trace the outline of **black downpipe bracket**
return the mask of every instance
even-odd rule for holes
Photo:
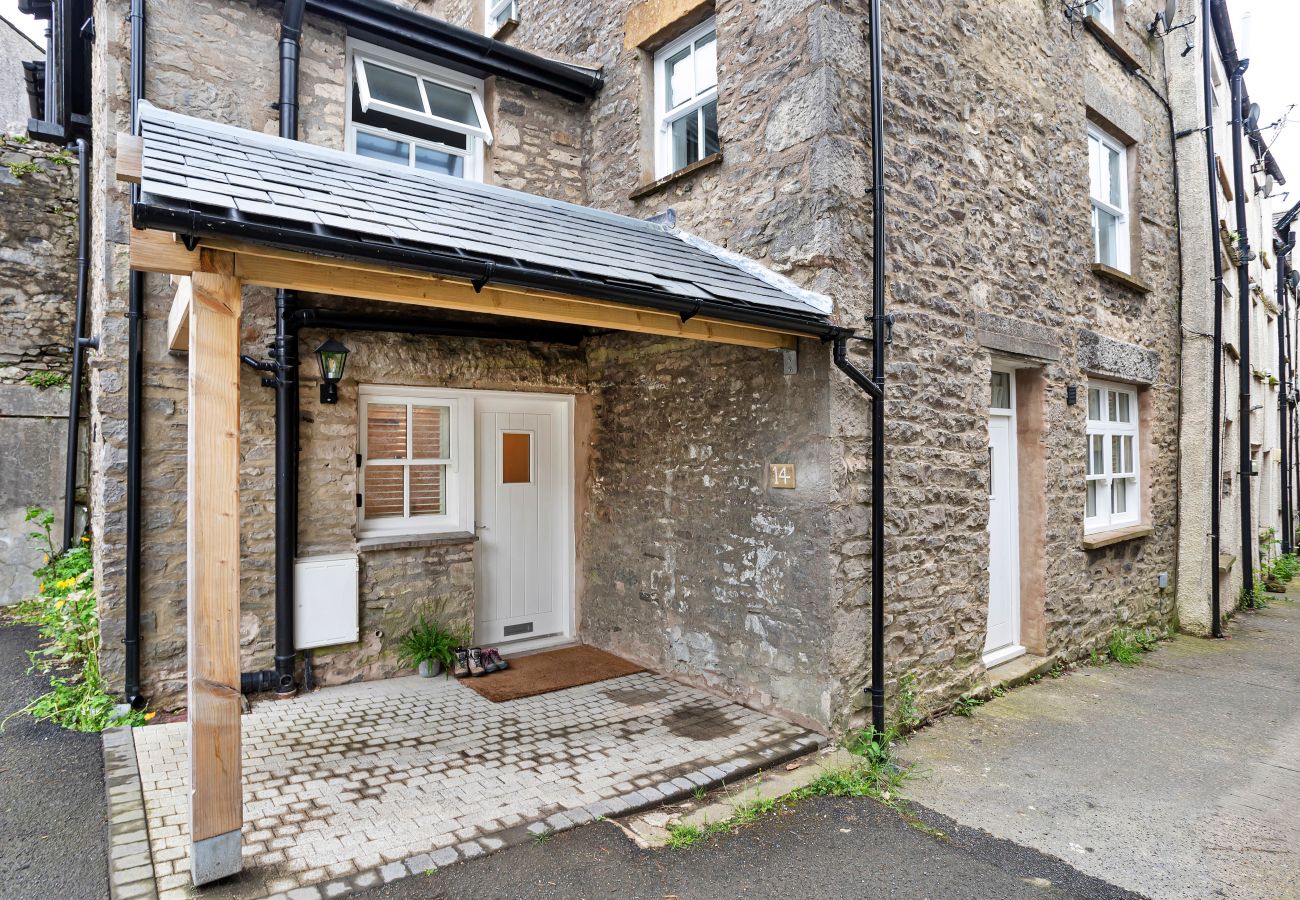
[[[142,410],[143,365],[144,274],[133,269],[129,276],[128,301],[128,393],[125,606],[124,664],[126,701],[133,707],[140,708],[145,704],[140,685],[141,554]],[[130,44],[131,134],[139,134],[139,101],[145,96],[145,0],[131,0],[130,17]],[[132,207],[138,203],[140,192],[138,185],[131,185]]]
[[[884,139],[880,0],[870,0],[871,145],[873,170],[872,207],[873,231],[872,326],[872,374],[870,379],[847,358],[848,331],[833,335],[833,363],[872,399],[871,438],[871,535],[872,557],[871,668],[868,692],[871,698],[872,726],[878,735],[885,731],[884,568],[884,401],[886,332],[890,326],[885,311],[885,264]]]
[[[1288,418],[1289,362],[1287,330],[1288,330],[1287,263],[1296,241],[1293,231],[1286,236],[1276,255],[1275,266],[1277,271],[1276,296],[1279,312],[1277,324],[1278,334],[1279,372],[1279,398],[1278,402],[1281,458],[1282,528],[1281,533],[1282,553],[1289,554],[1293,549],[1290,458]]]
[[[1223,359],[1223,270],[1219,231],[1219,189],[1214,141],[1214,91],[1211,53],[1214,46],[1212,32],[1211,0],[1202,0],[1202,68],[1208,196],[1210,207],[1210,252],[1213,268],[1212,389],[1210,420],[1211,439],[1210,452],[1210,543],[1211,633],[1214,638],[1222,637],[1221,592],[1219,568],[1221,521],[1221,462]]]
[[[64,551],[71,550],[76,539],[75,529],[77,473],[80,452],[79,445],[84,350],[98,347],[98,340],[85,338],[85,323],[87,310],[90,231],[89,186],[89,149],[85,139],[80,138],[75,142],[79,173],[78,184],[78,245],[74,333],[71,347],[72,358],[69,413],[66,450],[62,544]]]
[[[1231,75],[1232,135],[1236,223],[1239,236],[1238,292],[1239,378],[1239,419],[1238,424],[1241,545],[1243,582],[1242,587],[1243,595],[1254,590],[1254,537],[1250,480],[1253,472],[1250,441],[1251,390],[1250,329],[1251,306],[1248,262],[1251,256],[1246,223],[1243,142],[1243,79],[1249,60],[1241,60]]]

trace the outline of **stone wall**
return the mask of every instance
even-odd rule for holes
[[[979,675],[988,599],[987,389],[992,353],[1034,347],[1042,391],[1044,650],[1082,656],[1120,623],[1168,621],[1172,597],[1156,592],[1156,573],[1173,570],[1178,341],[1170,135],[1159,99],[1055,4],[1032,0],[976,5],[917,0],[885,10],[890,305],[898,318],[888,365],[887,651],[891,676],[914,671],[935,709]],[[620,335],[593,335],[578,349],[440,339],[348,336],[354,351],[338,405],[323,409],[303,384],[303,554],[346,551],[352,544],[356,383],[372,382],[575,392],[590,402],[591,440],[579,494],[579,608],[581,636],[737,698],[825,725],[848,725],[858,710],[869,657],[869,401],[829,365],[827,348],[805,342],[793,376],[775,354]],[[626,45],[623,22],[631,4],[526,4],[510,43],[603,69],[607,87],[591,105],[576,105],[496,79],[489,91],[497,137],[489,177],[503,184],[642,217],[674,209],[680,226],[834,296],[842,321],[856,324],[869,305],[871,264],[865,5],[727,0],[718,4],[721,161],[647,190],[645,49]],[[96,368],[96,522],[105,613],[105,671],[119,678],[122,478],[125,407],[123,190],[111,182],[112,135],[124,127],[125,22],[113,4],[97,3],[96,88],[107,101],[97,104],[97,185],[111,200],[98,226],[96,311],[110,348]],[[271,133],[277,6],[236,2],[152,0],[149,97],[168,107]],[[183,531],[184,362],[160,351],[169,287],[151,277],[146,386],[146,678],[160,706],[176,701],[183,662]],[[1084,407],[1065,403],[1067,385],[1083,386],[1102,343],[1148,365],[1120,376],[1146,381],[1151,535],[1095,551],[1082,546]],[[1091,269],[1086,129],[1091,114],[1141,124],[1135,166],[1135,271],[1152,292],[1100,279]],[[244,622],[247,665],[269,661],[273,474],[270,394],[250,372],[243,379]],[[388,673],[390,640],[411,608],[391,587],[432,563],[452,569],[428,591],[462,600],[469,548],[461,548],[363,558],[363,585],[396,599],[363,603],[363,633],[386,635],[317,659],[327,680]],[[342,32],[313,18],[304,41],[302,128],[305,140],[339,147],[344,116]],[[260,357],[270,331],[270,296],[246,293],[244,350]],[[1159,92],[1164,72],[1137,23],[1119,26]],[[768,462],[796,462],[799,488],[774,492],[763,483]],[[461,24],[473,24],[470,4],[437,5]]]
[[[24,61],[44,60],[44,47],[39,46],[4,17],[0,15],[0,133],[25,134],[27,123],[31,114],[24,67]]]
[[[5,460],[0,476],[0,606],[30,596],[35,586],[30,574],[40,563],[40,551],[27,539],[31,527],[24,522],[26,507],[34,505],[57,511],[56,536],[61,532],[69,393],[66,380],[71,368],[70,345],[75,311],[77,169],[70,155],[45,145],[6,135],[0,143],[0,288],[0,460]],[[27,382],[28,377],[53,379],[43,386]],[[0,22],[0,34],[10,27]]]

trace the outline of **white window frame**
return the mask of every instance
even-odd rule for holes
[[[1118,0],[1090,0],[1085,5],[1086,14],[1111,31],[1115,31],[1115,5]]]
[[[1085,396],[1086,437],[1085,444],[1085,482],[1098,482],[1096,516],[1087,516],[1085,496],[1084,519],[1084,534],[1092,534],[1140,524],[1142,519],[1140,415],[1137,390],[1129,385],[1089,379]],[[1117,477],[1113,469],[1112,442],[1126,436],[1132,438],[1132,472],[1118,475],[1130,482],[1127,492],[1129,498],[1128,511],[1119,515],[1112,514],[1112,483]],[[1128,395],[1131,413],[1129,423],[1110,419],[1108,392]],[[1094,436],[1102,437],[1103,470],[1098,473],[1088,474]],[[1100,392],[1099,406],[1101,418],[1095,421],[1091,415],[1091,393],[1094,389]]]
[[[436,174],[414,166],[416,148],[421,147],[464,158],[464,179],[476,181],[483,180],[485,148],[494,141],[483,101],[483,82],[463,74],[419,61],[369,43],[349,39],[346,43],[347,61],[347,95],[345,144],[347,152],[356,154],[356,134],[360,132],[400,141],[409,145],[407,166],[416,172]],[[469,93],[481,126],[477,128],[431,114],[422,82],[419,87],[425,113],[371,98],[363,64],[365,60],[408,75]],[[354,86],[360,95],[363,112],[373,109],[415,122],[467,135],[467,147],[463,149],[422,139],[405,133],[354,122],[352,101]]]
[[[692,46],[697,39],[712,31],[716,33],[716,19],[710,18],[661,48],[654,54],[654,88],[655,172],[656,178],[662,178],[678,170],[673,166],[671,124],[689,115],[699,115],[698,111],[704,106],[718,100],[718,87],[715,61],[715,83],[711,88],[671,110],[665,110],[664,105],[668,94],[667,61],[679,51],[688,46]],[[699,132],[700,148],[699,158],[703,159],[704,128]],[[717,39],[715,36],[715,56],[716,60]]]
[[[497,34],[511,22],[516,23],[520,22],[518,0],[485,0],[484,11],[484,29],[486,34],[491,37]],[[494,25],[501,12],[510,9],[510,14],[506,21],[499,26]]]
[[[1129,148],[1121,142],[1090,123],[1088,127],[1089,192],[1094,244],[1094,261],[1101,264],[1099,221],[1098,211],[1103,210],[1117,218],[1115,238],[1116,248],[1115,268],[1124,272],[1131,272],[1131,225],[1128,166],[1129,160]],[[1123,205],[1118,207],[1110,203],[1107,197],[1099,196],[1094,187],[1101,183],[1106,173],[1101,150],[1109,150],[1118,153],[1121,164],[1119,168],[1119,195]],[[1094,152],[1094,143],[1099,147]]]
[[[357,444],[361,462],[357,472],[357,492],[363,498],[357,507],[357,534],[360,538],[414,534],[468,532],[473,530],[474,448],[474,424],[473,399],[433,388],[381,385],[360,385],[357,422],[358,432]],[[448,428],[450,457],[437,459],[370,461],[367,455],[367,412],[370,404],[399,404],[447,407],[451,413]],[[407,465],[413,464],[446,464],[445,494],[446,512],[441,515],[408,516],[366,519],[364,504],[366,467],[376,465]],[[408,453],[411,436],[408,426]]]

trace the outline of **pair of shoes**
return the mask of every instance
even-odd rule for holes
[[[496,649],[484,650],[478,647],[466,648],[460,647],[455,650],[456,660],[453,670],[455,678],[478,677],[508,668],[508,664],[502,658]]]

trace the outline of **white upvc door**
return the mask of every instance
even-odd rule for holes
[[[473,639],[480,645],[510,645],[515,649],[562,642],[573,637],[572,536],[572,465],[570,400],[490,393],[475,398],[477,460],[476,473],[476,610]]]
[[[1013,372],[995,370],[992,374],[990,389],[989,432],[989,604],[987,634],[983,657],[985,665],[990,667],[1017,657],[1025,652],[1020,642],[1019,551],[1018,516],[1018,472],[1016,454],[1015,381]]]

